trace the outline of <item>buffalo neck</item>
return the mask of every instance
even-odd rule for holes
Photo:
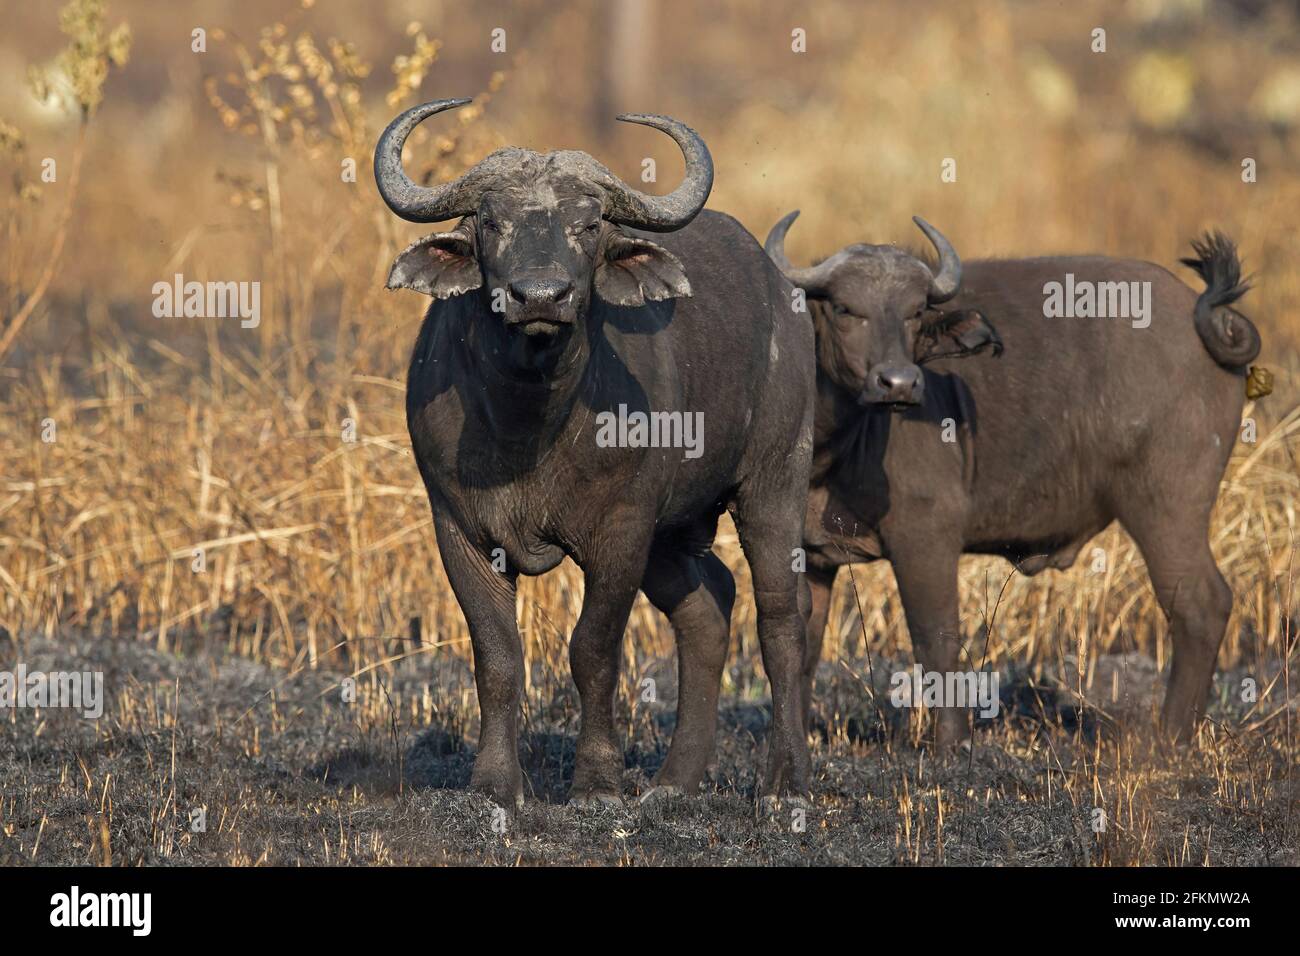
[[[816,381],[814,428],[814,446],[812,479],[814,486],[823,483],[829,470],[833,467],[835,454],[844,444],[846,431],[854,428],[863,411],[856,403],[856,397],[835,381],[835,377],[830,370],[835,358],[830,343],[831,335],[826,327],[825,302],[810,298],[808,304],[815,335]]]
[[[882,466],[884,449],[889,439],[892,412],[887,409],[862,405],[859,391],[842,385],[843,376],[838,364],[839,355],[831,345],[822,302],[811,300],[817,362],[814,414],[814,446],[811,482],[814,487],[825,485],[835,480],[855,486],[876,476]]]
[[[572,329],[547,369],[540,373],[522,373],[509,365],[510,333],[495,315],[480,315],[467,324],[461,342],[462,361],[470,375],[481,387],[470,390],[474,407],[499,439],[536,445],[553,439],[563,429],[581,389],[590,355],[589,343],[581,325]]]
[[[855,396],[832,380],[819,365],[817,369],[814,426],[813,483],[818,485],[824,479],[846,444],[851,444],[859,431],[865,424],[867,410],[858,405]]]

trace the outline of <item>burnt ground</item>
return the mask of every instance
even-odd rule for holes
[[[0,643],[0,669],[12,670],[20,656],[30,670],[104,670],[107,704],[98,722],[64,711],[0,710],[0,864],[524,864],[919,865],[1297,864],[1296,707],[1254,707],[1236,701],[1242,674],[1219,673],[1210,723],[1193,747],[1165,752],[1152,744],[1151,717],[1164,683],[1151,660],[1137,653],[1099,659],[1082,702],[1076,676],[1029,669],[1001,672],[1001,714],[979,726],[971,750],[937,760],[919,744],[919,723],[887,705],[887,674],[905,661],[825,662],[818,698],[827,717],[814,745],[814,803],[801,817],[791,806],[760,820],[754,810],[755,777],[768,718],[761,679],[729,672],[715,770],[701,795],[643,807],[636,803],[665,755],[675,699],[670,661],[659,666],[660,702],[629,706],[624,808],[572,808],[564,803],[578,723],[573,686],[531,687],[521,758],[534,795],[522,812],[508,818],[483,796],[467,792],[477,711],[469,668],[457,658],[425,656],[359,678],[355,702],[343,702],[338,675],[318,670],[280,671],[236,657],[203,653],[179,658],[136,642],[66,637]],[[206,812],[206,828],[194,833],[191,812]],[[881,688],[873,704],[863,685]]]

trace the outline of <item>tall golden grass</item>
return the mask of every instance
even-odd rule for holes
[[[52,290],[8,355],[0,384],[0,622],[15,641],[76,631],[146,640],[169,652],[216,645],[275,664],[356,672],[415,654],[469,655],[465,624],[443,577],[403,418],[404,364],[424,302],[382,290],[388,262],[416,232],[384,211],[369,180],[369,148],[387,116],[417,100],[482,91],[474,108],[418,131],[408,154],[411,168],[434,179],[452,175],[504,142],[597,150],[582,78],[599,79],[595,5],[578,3],[531,17],[517,49],[489,60],[486,37],[501,8],[443,14],[452,32],[482,40],[481,64],[442,70],[448,49],[426,25],[396,26],[373,49],[328,36],[348,14],[310,3],[267,25],[251,7],[235,11],[236,25],[209,25],[209,49],[197,66],[181,43],[159,106],[113,110],[115,75],[88,139],[91,168]],[[1298,342],[1287,306],[1300,294],[1299,241],[1287,211],[1300,205],[1285,53],[1266,42],[1275,22],[1221,30],[1214,9],[1155,3],[1175,25],[1119,2],[1077,9],[1021,4],[726,4],[709,15],[684,2],[657,7],[657,68],[640,108],[679,114],[705,133],[719,166],[712,206],[734,213],[758,235],[789,208],[804,209],[789,250],[800,261],[859,240],[911,242],[909,216],[918,212],[940,226],[966,256],[1076,250],[1138,256],[1171,265],[1198,231],[1216,224],[1238,240],[1258,283],[1243,305],[1262,328],[1278,392],[1245,412],[1259,423],[1258,442],[1239,445],[1222,488],[1211,539],[1238,601],[1220,664],[1275,670],[1293,657]],[[1073,570],[1025,581],[998,560],[964,562],[962,617],[973,641],[987,640],[992,661],[1060,662],[1138,648],[1163,665],[1170,652],[1139,554],[1115,528],[1094,542],[1108,554],[1099,573],[1085,556]],[[855,569],[865,620],[845,586],[839,589],[826,652],[907,653],[906,630],[887,566]],[[559,685],[567,679],[566,638],[581,604],[581,575],[568,565],[522,586],[519,620],[527,655]],[[180,271],[188,279],[261,280],[264,316],[256,331],[229,320],[153,319],[148,290]],[[3,320],[10,321],[47,260],[60,185],[9,202]],[[727,528],[719,543],[742,588],[733,626],[745,694],[761,685],[746,571]],[[626,633],[631,657],[669,657],[672,638],[661,617],[640,601]],[[649,139],[625,130],[601,154],[630,180]],[[26,152],[8,154],[16,169],[64,143],[58,127],[26,131]],[[141,42],[161,42],[142,8],[123,4]],[[1094,20],[1109,25],[1110,52],[1088,51]],[[655,141],[665,189],[679,161]],[[811,52],[792,54],[789,30],[807,28]],[[1259,182],[1242,183],[1240,159],[1258,159]],[[940,181],[943,158],[957,159],[957,183]],[[176,38],[190,32],[180,17],[159,13]]]

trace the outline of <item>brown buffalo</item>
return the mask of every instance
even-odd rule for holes
[[[415,345],[408,378],[407,414],[414,455],[428,491],[442,563],[469,625],[483,725],[471,784],[510,807],[525,798],[517,747],[524,664],[516,620],[516,575],[545,573],[569,556],[584,570],[585,598],[568,650],[583,709],[571,793],[577,802],[621,800],[624,754],[614,706],[625,626],[638,588],[670,619],[679,644],[678,729],[657,781],[662,791],[697,789],[711,755],[734,590],[731,574],[711,549],[719,515],[730,508],[752,572],[762,653],[773,693],[773,722],[764,797],[808,792],[811,768],[801,719],[799,675],[804,632],[791,553],[799,545],[812,446],[813,335],[807,323],[788,309],[790,288],[753,237],[730,216],[702,211],[712,184],[712,162],[702,138],[677,120],[645,115],[620,117],[668,133],[686,156],[685,182],[665,197],[632,190],[586,153],[500,149],[451,184],[418,186],[401,170],[402,143],[418,122],[468,101],[444,100],[413,108],[394,120],[376,146],[375,171],[380,193],[396,215],[420,223],[461,217],[455,228],[417,240],[394,262],[388,286],[413,289],[433,297]]]
[[[938,271],[893,246],[854,245],[809,268],[791,267],[782,248],[793,213],[772,229],[766,249],[792,282],[806,290],[816,330],[818,358],[814,467],[805,534],[811,602],[804,679],[808,706],[836,571],[846,563],[886,558],[893,564],[917,660],[927,671],[950,672],[978,668],[980,655],[963,655],[955,572],[962,552],[1004,556],[1026,575],[1070,567],[1084,544],[1117,519],[1144,555],[1159,604],[1169,618],[1174,655],[1161,723],[1176,739],[1189,737],[1204,710],[1219,647],[1232,606],[1232,594],[1211,556],[1208,534],[1211,512],[1240,424],[1247,364],[1259,353],[1260,339],[1252,323],[1231,306],[1245,291],[1234,244],[1217,233],[1194,245],[1196,257],[1184,260],[1207,284],[1200,296],[1160,265],[1092,255],[965,263],[937,231],[917,219],[940,253]],[[967,731],[966,714],[941,710],[935,728],[940,742],[958,739]],[[1128,314],[1100,317],[1099,301],[1115,305],[1124,293]]]

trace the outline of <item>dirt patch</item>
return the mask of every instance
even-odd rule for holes
[[[1082,698],[1077,674],[1025,669],[1000,672],[1000,714],[979,724],[971,750],[938,760],[919,745],[917,720],[888,704],[889,674],[906,662],[837,662],[823,665],[819,700],[856,703],[825,710],[814,744],[814,802],[806,812],[788,806],[766,820],[754,816],[755,770],[761,763],[769,712],[752,687],[724,699],[716,765],[701,795],[643,807],[636,803],[665,756],[675,697],[670,668],[660,668],[662,699],[628,712],[624,808],[579,810],[564,803],[573,763],[576,711],[572,687],[532,704],[520,752],[533,797],[522,812],[508,817],[486,798],[467,791],[476,729],[471,715],[451,709],[446,695],[464,692],[461,662],[402,664],[381,680],[358,678],[353,701],[345,701],[337,673],[277,671],[233,656],[173,657],[136,642],[70,639],[27,642],[23,661],[30,670],[103,670],[107,697],[103,718],[94,722],[64,710],[9,710],[0,721],[0,863],[234,864],[553,863],[644,864],[947,864],[1296,863],[1296,786],[1285,712],[1265,722],[1233,693],[1242,675],[1219,675],[1212,722],[1195,747],[1167,754],[1152,748],[1147,714],[1158,701],[1163,682],[1152,661],[1136,654],[1099,659]],[[857,675],[874,672],[875,703]]]

